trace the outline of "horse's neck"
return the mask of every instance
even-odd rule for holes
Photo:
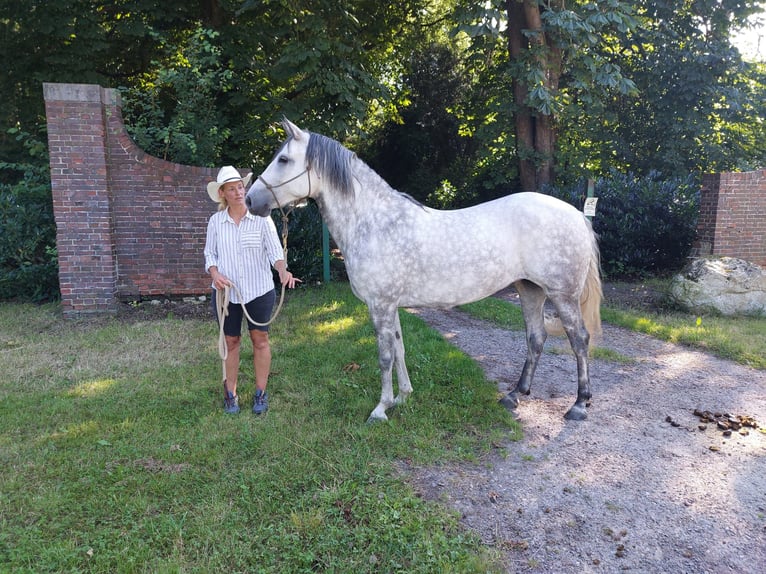
[[[369,227],[370,221],[380,218],[386,197],[395,193],[385,181],[373,170],[359,159],[355,159],[352,165],[354,184],[354,195],[346,196],[335,190],[324,190],[318,201],[319,207],[326,224],[334,239],[342,251],[347,252],[354,241],[358,240],[362,229]]]

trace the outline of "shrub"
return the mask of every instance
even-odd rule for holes
[[[287,261],[290,271],[305,283],[320,281],[323,276],[322,232],[322,220],[317,206],[312,200],[304,207],[294,209],[289,216]],[[343,279],[345,275],[345,268],[342,262],[337,256],[332,256],[331,261],[331,279]],[[281,214],[275,210],[272,215],[281,239],[282,227],[282,221]]]
[[[699,213],[699,185],[694,177],[663,179],[656,171],[642,177],[614,172],[610,176],[596,181],[594,194],[598,199],[596,215],[593,219],[594,230],[599,234],[602,268],[607,275],[618,276],[653,274],[676,270],[683,265],[689,253],[696,234],[696,226]],[[550,189],[546,191],[582,209],[585,197],[585,183],[569,188]]]
[[[55,244],[55,225],[52,206],[48,159],[45,145],[28,134],[12,130],[24,144],[31,158],[27,163],[12,163],[0,162],[0,170],[4,172],[0,190],[0,300],[18,300],[39,302],[57,299],[59,295],[57,255]]]

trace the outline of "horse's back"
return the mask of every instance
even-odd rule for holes
[[[408,236],[405,251],[397,259],[396,270],[389,259],[388,264],[377,263],[386,268],[385,277],[394,277],[407,287],[401,290],[401,304],[417,306],[451,306],[484,298],[520,279],[528,279],[548,289],[559,291],[570,290],[582,282],[590,251],[589,229],[582,214],[572,206],[553,197],[535,193],[519,193],[459,210],[419,209],[411,213],[411,219],[398,237]],[[377,280],[387,284],[387,280],[379,274]]]

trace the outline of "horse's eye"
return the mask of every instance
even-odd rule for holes
[[[284,164],[289,162],[288,157],[284,155],[282,155],[278,157],[278,162]]]

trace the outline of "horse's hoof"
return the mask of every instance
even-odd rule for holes
[[[510,411],[514,410],[518,407],[519,403],[518,398],[515,393],[509,393],[499,400],[500,404]]]
[[[582,421],[587,419],[587,412],[584,406],[574,405],[564,416],[565,419],[568,420]]]
[[[384,409],[379,406],[371,412],[367,420],[368,425],[387,421],[389,417],[387,417]]]
[[[368,425],[372,425],[388,421],[388,420],[387,416],[381,417],[372,416],[372,415],[367,419],[366,424]]]
[[[394,406],[404,405],[406,403],[408,396],[407,394],[403,394],[399,393],[394,400]]]

